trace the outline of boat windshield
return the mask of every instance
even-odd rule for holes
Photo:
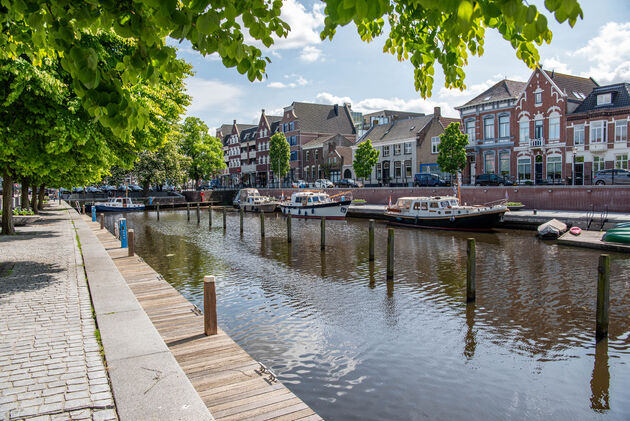
[[[319,201],[319,197],[318,196],[314,196],[312,199],[313,202],[317,202]]]
[[[440,206],[441,208],[445,208],[449,207],[449,201],[440,201]]]
[[[458,200],[450,200],[451,207],[452,206],[458,206],[459,204]]]

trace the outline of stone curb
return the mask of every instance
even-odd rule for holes
[[[214,420],[211,414],[129,288],[99,240],[75,210],[68,207],[71,218],[75,225],[81,244],[84,263],[93,304],[107,362],[116,407],[120,420],[164,419],[173,420]]]

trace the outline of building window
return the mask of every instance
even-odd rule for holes
[[[597,105],[604,105],[611,104],[611,101],[612,97],[611,93],[605,93],[607,94],[603,94],[597,95]]]
[[[583,145],[584,143],[584,124],[574,125],[574,145]]]
[[[475,120],[469,120],[465,122],[466,126],[466,133],[468,136],[469,144],[473,144],[475,141]]]
[[[551,117],[549,120],[549,139],[552,140],[556,140],[560,139],[560,118],[558,117]]]
[[[509,138],[510,134],[510,122],[509,115],[503,115],[499,117],[499,137],[502,138]]]
[[[535,105],[541,105],[542,103],[542,92],[535,92]]]
[[[562,178],[561,171],[561,156],[548,156],[547,159],[547,179],[558,180]]]
[[[377,163],[376,168],[376,177],[379,181],[381,178],[382,171],[381,168],[381,163]]]
[[[495,153],[493,152],[489,152],[484,155],[484,173],[495,173]]]
[[[510,152],[506,151],[503,151],[499,153],[499,173],[502,175],[509,175],[510,173]]]
[[[411,154],[412,152],[412,143],[410,142],[408,142],[404,144],[404,154]]]
[[[288,130],[288,125],[287,123],[283,123],[282,127],[282,131],[286,133]]]
[[[401,153],[401,145],[399,144],[395,144],[394,147],[394,155],[400,155]]]
[[[615,160],[615,168],[620,169],[628,169],[628,154],[619,154],[621,155],[616,155]]]
[[[590,143],[601,143],[605,141],[606,137],[606,127],[607,125],[605,121],[596,121],[590,123],[590,134],[589,139]]]
[[[542,139],[543,137],[543,120],[536,120],[535,122],[535,126],[534,139]]]
[[[310,151],[305,151],[305,161],[309,161],[310,155]]]
[[[626,141],[627,139],[627,127],[628,125],[626,120],[622,120],[620,121],[616,121],[615,124],[615,141],[619,142],[622,141]]]
[[[314,161],[317,161],[319,157],[319,150],[316,149],[314,152]]]
[[[289,123],[289,131],[293,131],[295,126],[294,127],[294,123],[293,121]]]
[[[438,154],[439,150],[440,138],[439,136],[435,136],[431,138],[431,153],[434,154]]]
[[[529,131],[530,133],[529,126],[529,121],[520,121],[519,124],[519,138],[520,142],[528,142],[529,140]]]
[[[383,156],[389,156],[390,149],[389,146],[383,146]]]
[[[531,159],[528,157],[524,158],[519,158],[517,162],[518,179],[524,181],[531,181]]]
[[[395,161],[394,164],[394,177],[396,178],[400,178],[402,177],[401,168],[401,162],[399,161]]]
[[[593,171],[595,172],[606,169],[605,168],[605,162],[603,157],[598,156],[594,156],[593,159]]]
[[[292,161],[296,161],[297,159],[297,151],[292,151],[290,154],[290,160]]]
[[[494,139],[495,135],[494,124],[494,117],[490,117],[492,118],[485,118],[484,121],[484,139],[486,140],[490,140]]]
[[[409,160],[405,161],[405,177],[410,178],[412,177],[412,167],[411,162],[412,161]]]

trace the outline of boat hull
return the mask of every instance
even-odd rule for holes
[[[501,220],[506,210],[495,210],[491,211],[463,215],[436,217],[418,217],[402,215],[397,215],[390,212],[384,213],[388,223],[395,225],[406,226],[421,228],[472,231],[488,231],[495,227]]]
[[[343,201],[305,206],[297,205],[280,205],[283,215],[292,215],[292,217],[305,218],[319,218],[324,217],[327,219],[345,219],[346,214],[351,201],[349,200],[345,200]]]
[[[95,205],[97,213],[98,212],[124,212],[141,211],[145,210],[145,209],[144,205],[128,207],[118,207],[103,205]]]
[[[260,204],[256,205],[244,204],[240,205],[246,213],[247,212],[256,212],[271,213],[275,212],[278,206],[276,203],[270,203],[266,204]]]

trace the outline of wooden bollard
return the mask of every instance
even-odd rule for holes
[[[386,277],[388,280],[392,280],[394,276],[394,231],[393,227],[388,229],[387,252],[387,268]]]
[[[217,314],[216,301],[215,276],[204,276],[204,332],[206,336],[215,335],[218,333]]]
[[[323,216],[322,215],[320,223],[321,231],[321,235],[320,248],[321,250],[325,250],[325,217]]]
[[[264,212],[261,211],[260,214],[260,221],[261,227],[260,225],[261,233],[261,238],[264,238],[265,236],[265,223]]]
[[[159,222],[160,218],[160,205],[158,202],[156,206],[157,212],[157,219]]]
[[[210,205],[208,208],[209,225],[209,228],[212,228],[212,209]]]
[[[85,204],[82,204],[81,209],[81,213],[84,214],[85,214]]]
[[[374,227],[375,221],[371,218],[369,221],[369,261],[374,261]]]
[[[466,295],[466,302],[471,302],[475,301],[476,297],[476,243],[474,238],[467,238],[467,260]]]
[[[223,228],[225,231],[226,227],[226,211],[225,206],[222,210],[222,216]]]
[[[597,296],[596,321],[596,340],[598,341],[604,338],[608,335],[609,317],[609,294],[610,284],[609,280],[610,274],[610,257],[606,254],[601,254],[599,258],[598,273]]]
[[[244,228],[244,211],[242,208],[239,210],[240,218],[240,234],[243,234]]]
[[[293,215],[289,214],[287,216],[287,242],[290,243],[292,242],[292,216]]]
[[[128,232],[128,256],[134,256],[135,248],[134,250],[135,240],[135,234],[133,229],[129,229]]]
[[[187,221],[190,221],[190,204],[188,203],[186,203],[187,217]]]
[[[200,221],[200,204],[198,203],[197,202],[196,209],[197,222],[199,225]]]
[[[104,229],[104,215],[102,212],[100,215],[100,228],[101,230]]]

